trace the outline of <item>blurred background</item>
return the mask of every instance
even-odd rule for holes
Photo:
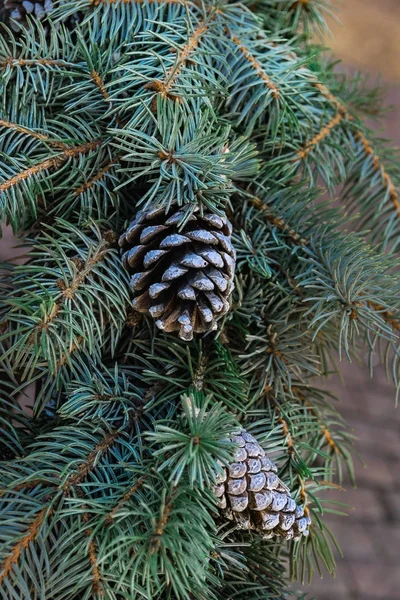
[[[371,381],[367,367],[347,363],[343,365],[343,381],[333,380],[328,385],[340,399],[341,411],[358,438],[358,450],[364,464],[356,463],[358,489],[354,490],[348,484],[345,491],[332,494],[338,500],[352,506],[349,516],[330,518],[329,522],[342,548],[344,557],[337,556],[338,566],[336,579],[325,574],[321,580],[316,576],[311,587],[307,589],[320,600],[400,600],[400,409],[394,409],[394,388],[387,382],[383,369],[377,369],[375,378]],[[371,83],[380,75],[387,92],[386,101],[393,106],[383,125],[382,136],[393,139],[396,145],[400,145],[400,0],[343,0],[336,3],[341,10],[340,19],[343,24],[331,22],[333,37],[325,42],[332,47],[335,55],[343,60],[346,71],[360,69],[371,74]],[[15,249],[8,231],[0,242],[0,260],[22,254],[22,249]]]
[[[357,448],[364,465],[356,462],[357,490],[345,484],[346,491],[330,494],[336,499],[353,507],[347,517],[330,517],[328,521],[339,542],[344,556],[337,556],[338,565],[336,579],[325,574],[321,580],[316,576],[308,590],[320,600],[400,600],[400,407],[395,409],[393,388],[387,381],[383,368],[376,369],[374,380],[370,379],[368,367],[345,363],[342,367],[343,381],[333,380],[327,385],[340,400],[340,410],[358,438]],[[394,145],[400,146],[400,0],[336,0],[341,23],[331,22],[332,38],[325,41],[333,50],[335,56],[343,60],[342,68],[348,71],[361,70],[371,74],[371,83],[380,77],[385,89],[387,103],[392,105],[382,126],[382,136],[393,140]]]

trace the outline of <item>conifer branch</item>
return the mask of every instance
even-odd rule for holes
[[[68,284],[61,280],[57,281],[59,289],[62,291],[62,296],[64,299],[73,300],[76,293],[94,267],[101,261],[108,252],[110,248],[110,244],[107,240],[102,240],[95,253],[84,263],[79,259],[75,259],[75,263],[77,266],[77,272],[72,281]]]
[[[372,159],[375,172],[380,173],[384,184],[387,187],[389,195],[389,199],[392,203],[399,217],[400,217],[400,196],[390,176],[387,172],[379,157],[375,152],[372,145],[360,129],[356,137],[361,143],[365,155],[371,157]],[[352,116],[348,112],[345,106],[332,93],[324,84],[316,83],[315,86],[324,96],[337,106],[339,114],[343,115],[350,121],[354,120]]]
[[[161,545],[161,540],[170,517],[173,507],[175,496],[177,491],[175,487],[170,495],[166,500],[161,512],[161,515],[155,527],[155,531],[154,535],[152,539],[152,548],[151,553],[153,554],[158,551]]]
[[[91,585],[93,594],[105,595],[101,584],[101,580],[100,569],[98,564],[96,543],[93,538],[89,542],[89,559],[92,569],[92,583]],[[86,533],[88,537],[92,535],[92,530],[88,529]]]
[[[122,497],[118,502],[106,516],[105,521],[106,524],[111,524],[115,518],[115,517],[124,504],[129,501],[130,498],[142,487],[148,477],[143,476],[138,479]]]
[[[73,148],[69,148],[60,154],[51,158],[45,160],[28,168],[0,184],[0,193],[4,192],[17,185],[23,181],[32,177],[46,170],[60,168],[65,161],[76,156],[85,154],[95,149],[100,146],[102,142],[99,140],[95,140],[79,145]]]
[[[319,132],[308,142],[305,145],[302,149],[297,152],[297,160],[301,161],[305,159],[309,155],[313,149],[317,146],[327,137],[328,137],[332,130],[338,125],[346,118],[346,114],[339,111],[327,124],[323,126]]]
[[[390,176],[387,172],[379,156],[375,152],[371,144],[361,131],[357,135],[357,139],[361,142],[364,153],[372,158],[373,164],[375,172],[380,173],[384,184],[387,187],[389,195],[389,199],[392,203],[397,213],[398,217],[400,217],[400,199],[399,194]]]
[[[27,549],[29,546],[36,538],[45,519],[48,510],[45,506],[38,514],[34,520],[30,525],[27,531],[24,535],[15,545],[12,550],[10,555],[6,558],[0,568],[0,586],[11,572],[15,564],[17,564],[20,558],[22,551]]]
[[[121,435],[121,431],[117,430],[106,435],[94,448],[87,457],[85,461],[79,464],[76,472],[69,476],[62,489],[65,494],[68,494],[72,488],[76,486],[86,479],[89,474],[94,468],[97,458],[107,453],[114,444],[119,436]]]
[[[28,59],[9,57],[0,61],[0,67],[6,68],[9,67],[14,67],[35,66],[37,65],[47,67],[45,66],[54,67],[67,67],[71,65],[66,61],[58,59]]]
[[[280,217],[276,217],[269,206],[258,197],[252,197],[248,202],[258,210],[262,212],[268,222],[270,223],[280,231],[288,236],[295,245],[306,245],[308,241],[303,238]]]
[[[23,134],[34,138],[44,142],[50,145],[64,150],[68,148],[67,144],[52,139],[48,136],[44,134],[31,130],[21,125],[0,118],[0,127],[16,131]]]
[[[96,250],[92,257],[88,259],[85,264],[80,258],[72,259],[77,267],[77,272],[75,276],[68,285],[61,279],[57,281],[57,286],[62,292],[61,297],[56,300],[50,312],[42,320],[35,324],[29,340],[30,344],[34,342],[36,332],[42,332],[48,330],[50,326],[55,320],[59,314],[65,301],[74,299],[76,293],[92,270],[104,257],[108,253],[110,246],[109,242],[103,240]],[[64,353],[58,362],[58,366],[62,366],[67,360],[67,356],[71,355],[78,347],[80,341],[84,339],[80,335],[76,341],[72,344],[67,353]]]
[[[90,74],[92,79],[99,90],[104,99],[104,100],[108,101],[110,100],[109,95],[106,89],[105,84],[102,77],[98,71],[94,70],[92,70]]]
[[[320,91],[322,95],[332,102],[337,108],[339,112],[345,114],[348,119],[352,120],[353,118],[348,112],[346,107],[340,101],[325,85],[319,82],[315,82],[314,87]]]
[[[256,209],[261,211],[267,220],[275,226],[282,232],[287,234],[289,238],[295,245],[308,246],[309,242],[304,238],[302,238],[298,232],[291,228],[280,218],[274,216],[267,204],[257,197],[252,197],[249,201]],[[369,300],[366,304],[378,312],[386,323],[392,326],[394,330],[400,331],[400,319],[395,317],[391,312],[386,310],[381,306]],[[357,319],[357,307],[354,307],[354,311],[352,314],[352,319]],[[301,297],[302,295],[299,289],[297,293]],[[362,306],[361,302],[358,307]]]
[[[101,168],[100,168],[98,172],[87,181],[79,187],[75,188],[74,193],[77,197],[82,194],[89,189],[91,189],[95,183],[102,180],[105,176],[117,163],[117,159],[108,162]]]
[[[144,88],[152,90],[160,94],[164,98],[168,98],[172,100],[180,100],[179,96],[170,93],[171,89],[175,83],[179,75],[189,59],[191,54],[196,50],[203,36],[208,30],[209,25],[207,20],[203,20],[198,25],[188,39],[185,45],[179,51],[175,62],[168,72],[163,80],[155,80],[146,84]],[[155,107],[153,104],[153,110]]]
[[[167,95],[184,67],[189,59],[190,55],[196,50],[200,43],[201,39],[208,30],[209,26],[207,21],[203,19],[195,29],[188,39],[186,44],[180,51],[174,65],[167,74],[163,82],[165,87],[163,94]]]
[[[278,87],[271,78],[265,71],[259,62],[241,40],[240,38],[234,35],[230,32],[228,28],[224,28],[227,34],[237,47],[244,57],[252,66],[257,76],[262,79],[265,85],[272,93],[272,95],[275,100],[279,100],[281,96],[280,91]]]

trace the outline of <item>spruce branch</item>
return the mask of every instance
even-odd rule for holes
[[[284,221],[281,217],[275,215],[273,211],[269,205],[257,197],[251,197],[249,201],[252,206],[261,211],[267,220],[272,226],[276,227],[283,233],[289,236],[292,242],[297,245],[303,246],[307,244],[307,240],[304,238]]]
[[[273,82],[271,78],[264,70],[262,66],[240,39],[236,36],[232,34],[228,28],[225,29],[227,34],[237,47],[240,52],[244,57],[250,64],[254,70],[256,75],[263,80],[267,89],[271,91],[274,100],[278,100],[282,97],[278,86]]]
[[[371,144],[363,133],[359,132],[357,138],[361,143],[366,156],[371,157],[373,162],[373,167],[376,173],[381,173],[382,181],[387,188],[390,202],[392,203],[399,217],[400,217],[400,207],[399,194],[390,176],[387,172],[379,157],[375,152]]]
[[[310,241],[300,235],[301,234],[291,227],[280,217],[274,216],[268,203],[264,202],[259,197],[251,197],[249,203],[255,208],[261,212],[264,218],[281,231],[286,234],[293,244],[298,245],[304,248],[310,248]],[[397,321],[396,317],[373,300],[369,300],[364,304],[369,306],[377,311],[387,323],[395,329],[398,329]],[[358,302],[353,308],[354,312],[351,313],[353,319],[357,319],[358,315],[357,310],[362,309],[363,303]],[[298,281],[296,285],[300,285]]]
[[[126,503],[139,491],[147,479],[146,476],[142,476],[128,489],[118,501],[113,508],[109,511],[104,520],[106,524],[111,524],[118,516],[119,511],[123,508]]]
[[[89,559],[92,566],[92,590],[93,594],[100,594],[101,596],[104,594],[101,582],[101,577],[100,570],[98,562],[96,544],[94,540],[90,538],[89,547]],[[87,534],[89,538],[92,534],[92,530],[88,528]]]
[[[190,35],[186,43],[177,54],[175,63],[168,72],[162,81],[157,80],[151,83],[146,84],[146,89],[151,89],[161,94],[162,98],[168,98],[174,100],[180,99],[178,98],[180,97],[170,93],[171,89],[182,70],[190,58],[190,56],[197,48],[202,38],[208,30],[210,19],[211,21],[213,14],[205,20],[201,21]],[[155,108],[158,106],[155,103]]]
[[[25,180],[43,172],[44,171],[54,169],[59,169],[65,161],[76,156],[85,154],[95,149],[101,145],[101,140],[94,140],[68,149],[53,157],[45,160],[24,170],[7,180],[0,183],[0,194],[19,184]]]
[[[329,0],[258,0],[255,2],[250,2],[250,7],[263,21],[266,28],[275,32],[279,33],[283,30],[287,36],[297,36],[299,35],[306,36],[307,42],[316,34],[321,37],[325,35],[328,30],[328,20],[336,19],[336,9]]]
[[[53,139],[47,135],[39,132],[31,130],[17,123],[13,123],[0,118],[0,128],[3,127],[17,132],[27,136],[30,136],[52,146],[57,147],[64,150],[69,150],[68,145],[64,143]]]
[[[105,101],[109,102],[110,98],[106,88],[102,77],[98,71],[94,70],[92,70],[90,74],[90,75]]]
[[[168,469],[170,480],[175,487],[182,478],[186,477],[192,487],[197,486],[201,489],[210,488],[216,472],[220,471],[219,462],[226,463],[231,456],[229,440],[229,436],[234,426],[234,419],[222,409],[221,405],[215,404],[207,408],[211,398],[206,398],[200,393],[182,397],[182,404],[184,411],[184,418],[178,425],[174,423],[159,423],[154,432],[149,432],[147,437],[154,443],[154,456],[160,457],[163,461],[158,467],[160,471]]]
[[[95,464],[99,457],[108,452],[117,439],[122,433],[118,430],[107,434],[93,449],[87,457],[85,461],[79,464],[75,472],[71,474],[61,488],[65,494],[70,494],[71,488],[75,487],[85,480],[90,472],[94,467]]]
[[[367,159],[371,160],[373,172],[380,175],[383,186],[387,191],[387,197],[399,217],[400,215],[400,207],[399,194],[391,177],[386,170],[379,156],[375,151],[371,143],[365,135],[361,127],[356,127],[355,140],[361,144],[362,151]],[[346,118],[349,122],[354,121],[354,117],[349,112],[342,102],[322,83],[317,83],[316,87],[322,94],[336,106],[338,111],[337,118],[341,115],[341,118]],[[331,128],[329,123],[320,135],[324,132],[324,137],[329,134]],[[350,182],[352,177],[350,172]],[[320,138],[319,141],[324,138]],[[304,152],[308,149],[304,149]],[[333,123],[334,118],[331,123]]]
[[[110,171],[118,163],[117,159],[109,161],[103,166],[88,180],[78,187],[73,190],[74,195],[80,196],[90,189],[98,182],[105,178],[105,177]]]
[[[28,529],[21,539],[14,545],[10,554],[9,555],[0,566],[0,584],[2,585],[5,580],[10,574],[14,567],[18,562],[23,551],[26,550],[35,539],[39,533],[44,522],[49,513],[49,509],[45,506],[37,515],[30,525]]]
[[[306,144],[303,149],[299,150],[297,154],[298,160],[304,160],[311,152],[314,148],[316,146],[322,142],[329,135],[333,128],[340,124],[345,117],[345,113],[338,112],[327,124],[323,126],[319,132],[308,142]]]
[[[8,298],[3,300],[3,322],[7,325],[2,337],[7,341],[8,347],[2,359],[13,356],[13,369],[22,368],[22,378],[31,377],[36,367],[44,366],[53,374],[68,361],[68,357],[79,347],[99,349],[101,345],[96,336],[108,330],[117,338],[123,326],[128,296],[126,277],[120,265],[113,245],[115,241],[95,227],[87,236],[73,226],[60,220],[56,228],[48,227],[49,232],[32,241],[31,260],[22,267],[14,267],[14,289]]]
[[[63,60],[59,60],[40,58],[33,59],[21,58],[8,57],[0,61],[0,66],[5,69],[8,67],[12,68],[21,67],[31,67],[35,66],[46,67],[62,67],[64,68],[69,66],[67,62]]]

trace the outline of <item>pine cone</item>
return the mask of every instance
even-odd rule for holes
[[[155,319],[158,327],[167,332],[178,331],[181,338],[188,341],[192,339],[194,333],[203,333],[217,328],[217,320],[227,313],[230,307],[229,298],[234,286],[233,281],[235,266],[235,251],[231,242],[232,227],[227,218],[209,213],[200,215],[198,210],[186,220],[184,210],[174,207],[166,213],[162,207],[139,212],[119,241],[123,251],[123,262],[128,271],[132,273],[131,286],[134,292],[142,292],[133,300],[133,307],[140,312],[148,313]]]
[[[215,495],[219,500],[219,506],[223,513],[228,519],[236,521],[239,528],[259,531],[266,540],[278,535],[290,539],[299,540],[302,535],[308,536],[309,532],[310,519],[291,497],[290,491],[284,483],[278,478],[276,465],[266,457],[265,453],[254,437],[243,429],[231,436],[231,441],[238,446],[235,456],[235,461],[218,476],[213,490]]]
[[[53,0],[41,0],[33,2],[29,0],[5,0],[4,5],[4,12],[8,20],[11,19],[10,26],[13,30],[17,32],[20,30],[18,25],[12,22],[17,21],[23,26],[27,26],[28,22],[27,17],[30,16],[41,21],[47,17],[54,9],[54,4]],[[68,18],[66,24],[69,29],[73,29],[81,20],[81,16],[77,13]]]

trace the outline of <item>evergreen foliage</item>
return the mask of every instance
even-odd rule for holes
[[[354,480],[352,436],[319,378],[336,370],[336,356],[354,361],[367,347],[371,366],[381,357],[398,393],[400,386],[400,295],[396,258],[400,229],[399,170],[396,153],[368,130],[361,119],[382,113],[380,91],[369,88],[364,77],[339,75],[314,40],[326,30],[326,18],[336,12],[328,0],[260,0],[237,3],[226,0],[62,0],[44,21],[31,20],[16,33],[6,24],[0,25],[0,215],[29,246],[24,265],[2,265],[0,312],[0,425],[0,598],[7,600],[152,600],[255,600],[305,598],[288,585],[289,575],[304,582],[316,571],[334,572],[334,536],[325,523],[325,515],[346,509],[329,501],[329,489],[340,486],[345,470]],[[157,330],[152,319],[132,310],[128,275],[121,262],[118,239],[138,210],[158,205],[168,211],[173,202],[182,207],[185,223],[197,209],[229,216],[238,260],[231,311],[219,323],[219,329],[188,343]],[[238,422],[246,426],[279,465],[279,475],[312,520],[310,536],[297,542],[262,541],[256,533],[240,531],[219,516],[210,486],[220,467],[232,459],[235,448],[226,441]],[[31,383],[36,391],[32,414],[22,411],[18,398]],[[65,24],[78,11],[81,21],[70,31]]]

